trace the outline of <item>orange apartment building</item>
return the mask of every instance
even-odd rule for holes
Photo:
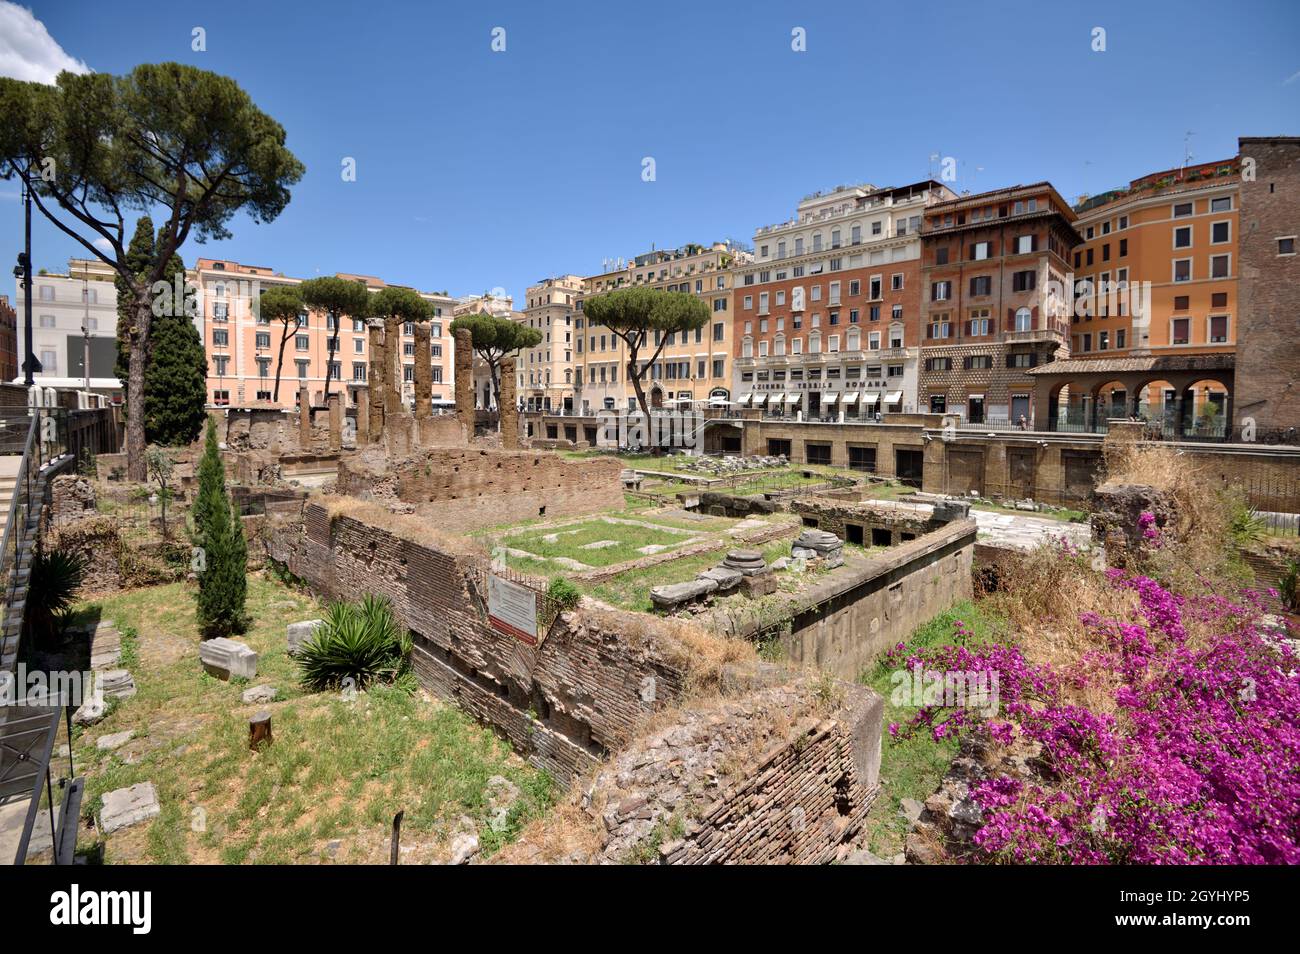
[[[927,209],[922,237],[920,410],[956,416],[969,423],[1009,426],[1035,424],[1035,381],[1030,371],[1070,352],[1070,255],[1079,238],[1075,225],[1076,214],[1048,181],[949,199]]]
[[[845,186],[804,197],[790,221],[757,229],[753,263],[737,267],[733,322],[734,392],[741,408],[761,408],[765,417],[841,421],[869,420],[882,413],[915,411],[921,310],[921,223],[927,209],[955,195],[939,182],[928,180],[896,188],[879,188],[869,185]]]
[[[1102,426],[1107,418],[1138,416],[1171,424],[1179,420],[1181,430],[1221,429],[1229,416],[1230,374],[1237,341],[1239,260],[1238,251],[1241,176],[1239,159],[1231,159],[1153,173],[1131,181],[1128,187],[1088,198],[1078,204],[1076,227],[1083,240],[1071,255],[1077,297],[1070,328],[1072,361],[1067,365],[1042,373],[1055,419],[1089,430]],[[1070,372],[1088,375],[1068,383]],[[1098,379],[1109,372],[1119,376],[1113,380]]]
[[[334,382],[330,390],[341,389],[354,404],[356,390],[366,385],[369,365],[368,338],[365,320],[346,319],[338,339],[339,353],[331,359],[329,348],[334,329],[329,315],[306,309],[299,317],[297,328],[285,347],[277,401],[274,392],[281,328],[258,317],[254,302],[267,287],[300,284],[304,279],[287,277],[268,268],[224,260],[200,259],[187,274],[188,281],[199,288],[199,312],[195,319],[208,359],[208,397],[210,406],[243,406],[271,401],[285,408],[297,407],[299,388],[307,387],[314,405],[323,402],[327,374]],[[433,303],[435,317],[431,324],[432,399],[447,400],[453,395],[454,347],[449,329],[454,301],[447,294],[419,293]],[[414,329],[409,325],[403,329],[404,372],[408,400],[413,398],[415,356]],[[339,273],[338,277],[360,281],[373,292],[388,284],[377,277]]]

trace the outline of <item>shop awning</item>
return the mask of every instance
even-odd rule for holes
[[[888,404],[894,404],[901,403],[903,397],[903,393],[900,389],[895,391],[891,391],[886,394],[885,401]]]
[[[848,392],[844,397],[844,403],[847,404],[856,403],[861,393],[857,391]]]
[[[795,404],[799,402],[801,398],[801,395],[797,393],[791,393],[786,395],[786,402],[789,404]]]
[[[785,395],[784,392],[778,392],[770,395],[769,402],[771,406],[774,406],[783,404]]]
[[[753,397],[753,393],[747,393],[739,397],[737,404],[741,406],[748,405]]]
[[[755,394],[753,397],[753,405],[758,406],[762,405],[767,401],[767,394]]]
[[[880,395],[877,393],[866,393],[863,397],[863,403],[867,405],[874,405],[878,403]]]
[[[839,392],[830,392],[823,395],[820,402],[824,405],[830,405],[835,404],[838,400],[839,396]]]

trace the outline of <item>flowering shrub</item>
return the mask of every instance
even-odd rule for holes
[[[1263,606],[1253,593],[1235,601],[1219,596],[1179,596],[1148,577],[1109,571],[1111,585],[1135,592],[1139,608],[1136,618],[1119,621],[1084,612],[1079,619],[1097,637],[1097,646],[1067,671],[1031,665],[1015,646],[966,647],[960,624],[954,645],[915,651],[900,643],[889,656],[907,668],[989,670],[1000,678],[1002,713],[985,720],[973,709],[924,706],[908,724],[889,726],[895,737],[926,731],[938,740],[972,728],[1007,746],[1019,739],[1039,744],[1047,771],[1032,778],[993,777],[971,788],[984,821],[973,841],[985,859],[1015,862],[1172,864],[1207,863],[1300,863],[1300,678],[1295,657],[1256,627]],[[1112,707],[1098,712],[1078,704],[1073,689],[1090,685],[1106,687]],[[1190,639],[1189,628],[1212,635]]]

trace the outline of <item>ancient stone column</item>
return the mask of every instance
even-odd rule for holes
[[[500,367],[500,384],[499,415],[501,438],[501,448],[506,449],[517,449],[519,445],[519,430],[516,385],[516,359],[512,357],[504,357]]]
[[[299,389],[299,435],[300,449],[305,452],[312,450],[313,444],[312,438],[311,407],[309,389],[302,385]]]
[[[387,354],[386,380],[388,385],[384,390],[385,422],[391,426],[405,407],[402,399],[403,379],[403,364],[401,330],[401,323],[395,319],[389,318],[384,323]]]
[[[370,378],[368,387],[369,431],[377,437],[383,433],[385,422],[385,408],[384,397],[386,381],[386,349],[384,339],[384,327],[372,323],[369,327],[370,368]]]
[[[414,329],[415,345],[414,383],[415,403],[414,415],[418,419],[428,418],[431,414],[432,360],[430,327],[428,322],[417,322]]]
[[[356,403],[356,443],[358,447],[370,443],[369,404],[369,388],[364,385],[353,385]]]
[[[473,379],[473,356],[472,335],[468,328],[460,328],[455,331],[454,381],[456,412],[467,429],[467,434],[472,438],[475,416],[475,409]]]
[[[341,395],[337,392],[331,392],[327,399],[329,420],[329,444],[332,450],[339,451],[342,447],[342,430],[344,413]]]

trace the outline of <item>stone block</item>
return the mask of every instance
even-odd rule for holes
[[[218,637],[201,642],[199,653],[201,662],[205,671],[219,679],[228,680],[232,677],[251,678],[256,677],[258,656],[252,649],[245,644],[225,637]]]
[[[717,566],[698,574],[697,579],[706,579],[713,580],[717,585],[719,591],[730,591],[739,586],[744,577],[741,571],[724,566]]]
[[[277,687],[266,685],[262,685],[246,689],[241,695],[241,701],[245,704],[256,704],[265,703],[273,701],[277,698],[278,692]]]
[[[324,624],[322,619],[312,619],[288,624],[286,633],[288,655],[296,655],[303,645],[313,637],[317,628]]]
[[[141,823],[159,815],[161,810],[157,798],[156,791],[152,782],[144,782],[106,793],[103,797],[103,806],[100,813],[100,828],[106,834]]]
[[[651,601],[657,609],[669,611],[674,610],[688,603],[704,598],[718,589],[718,583],[711,579],[697,579],[695,580],[655,587],[650,590]]]
[[[136,687],[131,673],[124,669],[111,669],[100,672],[98,677],[99,685],[103,695],[108,698],[129,698],[137,693]]]
[[[774,593],[778,589],[777,578],[773,572],[768,570],[756,574],[745,576],[741,585],[741,592],[751,598],[756,598]]]

